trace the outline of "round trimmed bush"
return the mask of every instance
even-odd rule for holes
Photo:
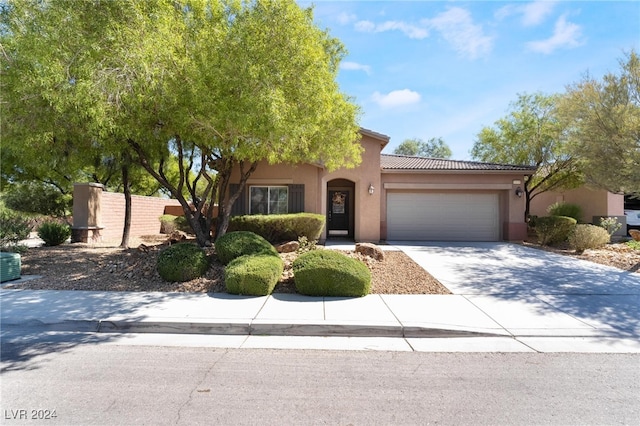
[[[203,276],[210,266],[208,257],[202,248],[189,243],[173,244],[159,254],[157,262],[157,268],[160,275],[164,280],[172,282],[181,282],[188,281]]]
[[[69,225],[56,222],[45,222],[40,225],[38,229],[38,235],[44,242],[46,246],[55,246],[63,244],[71,235],[71,229]]]
[[[571,217],[559,216],[549,216],[545,217],[539,217],[536,221],[535,231],[537,235],[539,244],[546,245],[559,243],[565,241],[577,223],[576,219]]]
[[[215,246],[218,258],[220,262],[226,265],[234,259],[246,255],[265,253],[278,257],[277,251],[272,244],[262,237],[252,232],[246,231],[236,231],[227,233],[220,237],[215,242]]]
[[[582,217],[582,209],[580,205],[569,203],[561,202],[557,202],[548,206],[547,211],[550,216],[562,216],[574,218],[577,222],[581,221]]]
[[[602,247],[610,241],[610,236],[607,230],[599,226],[588,224],[577,224],[568,239],[570,245],[577,253],[581,253],[587,249],[594,249]]]
[[[371,279],[371,274],[368,268],[363,262],[349,257],[342,253],[332,250],[315,250],[300,255],[293,263],[294,278],[297,291],[302,294],[313,296],[342,296],[355,297],[367,295],[370,291]]]
[[[225,268],[225,282],[228,293],[235,294],[261,296],[271,294],[283,272],[284,267],[284,263],[280,257],[269,254],[258,254],[256,255],[247,255],[239,257],[231,261]]]

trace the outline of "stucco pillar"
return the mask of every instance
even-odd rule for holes
[[[100,240],[101,220],[101,200],[102,192],[104,188],[102,184],[94,183],[75,183],[73,191],[73,215],[72,242],[94,242]]]

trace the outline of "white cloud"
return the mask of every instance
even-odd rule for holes
[[[428,27],[436,29],[446,41],[450,43],[457,52],[467,55],[473,59],[486,54],[492,50],[493,46],[493,38],[484,34],[482,26],[474,23],[469,11],[465,9],[457,7],[453,7],[431,19],[422,20]]]
[[[553,35],[549,38],[544,40],[534,41],[527,43],[527,45],[531,50],[545,54],[549,54],[560,48],[573,48],[585,44],[582,40],[582,28],[578,25],[567,21],[565,16],[563,15],[556,22]]]
[[[497,19],[503,19],[509,16],[521,14],[522,16],[522,24],[528,27],[537,25],[543,22],[547,16],[551,14],[556,4],[556,1],[540,0],[529,3],[517,5],[508,5],[501,8],[494,14]]]
[[[370,66],[368,65],[360,64],[356,62],[352,62],[346,61],[340,64],[340,68],[344,70],[355,71],[363,71],[367,74],[370,75],[372,71]]]
[[[543,0],[541,1],[536,1],[527,4],[523,6],[523,16],[522,21],[525,26],[534,26],[539,24],[543,22],[546,17],[552,12],[555,6],[555,2],[551,1]]]
[[[376,91],[372,96],[372,100],[380,106],[384,108],[390,108],[418,103],[421,99],[421,95],[419,93],[406,89],[392,91],[387,94],[382,94]]]
[[[348,24],[357,20],[357,16],[354,14],[350,14],[345,12],[341,12],[336,18],[339,23],[343,25],[344,25]]]
[[[396,30],[400,31],[410,38],[413,39],[425,39],[429,34],[426,28],[421,27],[401,21],[387,21],[380,24],[376,24],[370,21],[357,21],[354,28],[358,31],[363,32],[377,33]]]

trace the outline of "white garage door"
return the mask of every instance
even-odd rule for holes
[[[469,194],[433,193],[406,193],[387,193],[387,240],[394,240],[461,241],[497,241],[499,237],[499,226],[498,195],[482,193]]]

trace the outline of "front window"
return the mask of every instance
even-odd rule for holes
[[[288,213],[288,187],[284,186],[250,186],[250,214],[284,214]]]

